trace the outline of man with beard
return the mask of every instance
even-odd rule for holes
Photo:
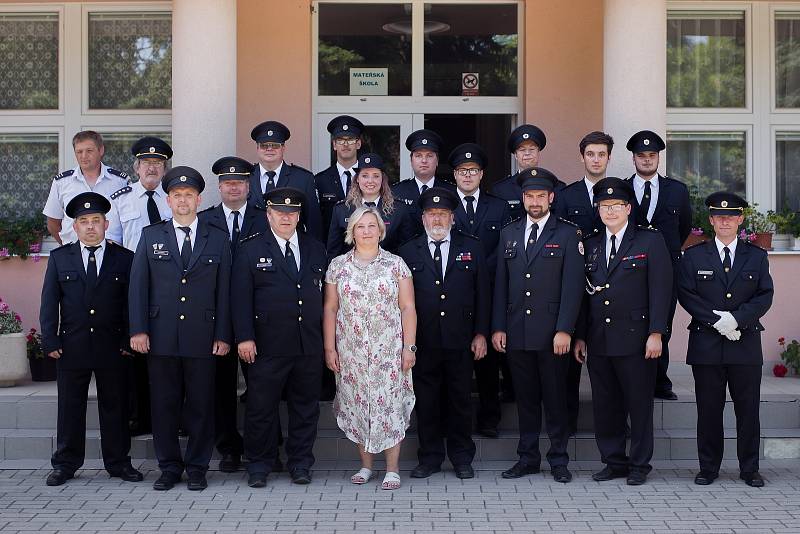
[[[571,481],[572,475],[567,467],[569,460],[567,445],[569,439],[565,387],[571,339],[580,308],[583,280],[582,274],[583,262],[580,230],[573,224],[558,218],[550,210],[557,182],[556,177],[546,169],[535,167],[521,172],[518,178],[527,216],[506,226],[501,235],[493,302],[492,342],[496,350],[507,354],[517,400],[520,433],[517,464],[502,473],[503,478],[516,478],[540,472],[539,432],[543,405],[551,445],[547,457],[554,480],[563,484]]]

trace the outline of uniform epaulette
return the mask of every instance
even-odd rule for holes
[[[469,233],[457,228],[454,228],[455,232],[463,236],[474,239],[479,240],[479,237],[473,234]]]
[[[258,232],[245,237],[240,239],[239,244],[243,243],[248,241],[263,234],[265,232]]]
[[[335,206],[341,205],[345,203],[346,201],[346,199],[340,199],[342,200],[338,200],[334,205]]]
[[[117,170],[111,167],[107,167],[108,172],[115,175],[127,180],[129,180],[129,175],[126,173],[122,171]]]
[[[568,224],[575,227],[579,228],[581,227],[577,224],[567,219],[561,217],[557,217],[558,221]]]
[[[163,219],[160,221],[158,221],[150,224],[144,227],[145,228],[147,228],[162,224],[166,223],[166,222],[171,219]]]
[[[266,211],[266,207],[260,203],[254,202],[253,203],[248,205],[248,208],[252,208],[257,209],[262,211]]]
[[[57,174],[54,178],[55,181],[59,180],[65,177],[70,176],[74,174],[74,169],[70,169]]]
[[[289,166],[294,168],[300,170],[313,174],[309,170],[302,167],[293,163],[292,162]]]
[[[502,228],[505,228],[517,222],[524,217],[522,216],[518,216],[520,217],[513,218],[506,223]]]
[[[197,214],[198,216],[201,214],[212,211],[213,210],[217,207],[215,206],[211,206],[207,208],[198,212]]]
[[[73,242],[68,242],[70,243],[65,243],[58,247],[57,247],[51,251],[51,254],[55,252],[59,251],[68,247],[73,244],[75,243]]]
[[[658,229],[652,226],[647,225],[637,225],[637,229],[639,230],[643,230],[658,233],[659,231]]]
[[[704,240],[693,244],[689,246],[684,249],[684,252],[699,246],[707,243],[707,240]]]
[[[582,239],[586,239],[594,237],[600,234],[602,230],[598,229],[593,229],[592,231],[582,237],[584,238]]]
[[[130,186],[126,186],[111,194],[110,197],[113,201],[114,200],[125,194],[126,194],[132,191],[132,187]]]
[[[742,240],[740,238],[740,242],[743,241],[745,244],[765,253],[765,255],[768,251],[762,247],[755,243],[748,240]]]

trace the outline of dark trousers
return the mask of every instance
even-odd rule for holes
[[[417,354],[417,358],[413,373],[414,390],[416,398],[416,412],[419,443],[418,456],[419,463],[432,466],[441,466],[446,454],[453,465],[470,465],[475,455],[476,447],[471,437],[472,419],[471,384],[473,365],[472,353],[467,350],[420,349]]]
[[[592,389],[595,435],[602,462],[616,470],[626,469],[648,473],[652,468],[650,464],[654,448],[653,425],[653,390],[656,374],[656,361],[652,359],[645,359],[643,355],[627,356],[604,356],[590,354],[588,358],[588,368]],[[630,417],[630,457],[626,452],[626,422]]]
[[[718,472],[722,461],[724,446],[723,413],[726,400],[726,385],[729,390],[733,403],[736,418],[737,440],[737,453],[741,472],[753,472],[759,469],[760,423],[759,416],[761,375],[762,369],[761,365],[691,365],[695,381],[697,415],[697,439],[700,470]]]
[[[146,355],[140,354],[136,354],[130,360],[130,367],[128,375],[128,383],[130,420],[138,426],[140,430],[147,432],[151,427],[150,387]]]
[[[579,402],[581,373],[583,365],[573,357],[568,357],[569,361],[566,376],[566,401],[568,416],[568,424],[570,435],[574,434],[577,430],[577,424],[579,413]]]
[[[299,468],[310,469],[314,463],[313,447],[317,432],[322,371],[320,356],[298,355],[272,355],[259,353],[249,368],[249,385],[245,416],[244,443],[245,455],[249,461],[248,470],[249,474],[269,474],[278,455],[278,441],[280,434],[280,425],[278,414],[282,391],[286,388],[288,412],[288,435],[285,445],[287,456],[287,469],[291,472]]]
[[[187,473],[206,473],[214,446],[214,416],[216,357],[198,357],[160,356],[148,355],[148,361],[151,389],[153,443],[160,470],[180,476],[185,469]],[[180,425],[188,433],[188,439],[185,454],[181,455],[178,432]]]
[[[238,395],[237,397],[239,358],[233,349],[228,355],[216,358],[215,397],[215,439],[217,450],[224,455],[241,455],[243,451],[243,441],[237,426],[238,419],[237,415]]]
[[[662,354],[657,360],[657,372],[655,386],[655,392],[667,392],[672,391],[673,385],[667,374],[670,359],[669,346],[672,330],[672,326],[677,304],[677,275],[673,276],[673,292],[671,298],[667,324],[667,333],[662,336]],[[673,262],[673,273],[678,273],[679,264]]]
[[[111,471],[130,464],[130,438],[128,428],[128,400],[126,367],[97,369],[65,369],[58,365],[57,371],[58,405],[57,434],[57,448],[51,459],[52,467],[72,474],[84,464],[85,455],[87,397],[91,378],[94,371],[96,381],[102,454],[106,470]]]
[[[550,447],[546,456],[551,467],[567,465],[569,461],[567,446],[569,438],[565,388],[566,374],[570,355],[556,356],[552,351],[510,351],[507,356],[517,402],[520,437],[517,450],[521,463],[538,467],[541,461],[541,454],[539,450],[539,439],[542,422],[542,405],[544,408],[546,429],[550,440]]]
[[[473,361],[474,370],[479,398],[479,405],[476,417],[476,425],[478,429],[486,428],[495,430],[501,419],[501,405],[499,396],[500,384],[501,355],[493,348],[490,341],[486,356],[480,360]]]

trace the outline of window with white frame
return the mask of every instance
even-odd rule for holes
[[[72,2],[62,3],[0,5],[0,212],[5,217],[29,218],[40,214],[53,176],[60,171],[76,166],[71,144],[73,133],[88,129],[99,131],[106,141],[104,163],[132,174],[131,143],[142,135],[157,135],[169,140],[171,127],[171,8],[167,2],[142,4]]]

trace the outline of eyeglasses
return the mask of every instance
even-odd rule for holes
[[[623,211],[628,204],[626,203],[616,203],[618,204],[602,205],[597,205],[598,209],[601,214],[604,210],[608,213],[619,213]]]
[[[470,168],[468,169],[456,169],[455,172],[457,175],[462,177],[471,176],[473,177],[477,175],[482,172],[482,169],[474,168]]]
[[[334,142],[337,146],[352,146],[356,144],[359,140],[358,139],[350,138],[338,138],[334,140]]]
[[[165,163],[164,161],[154,160],[140,160],[139,166],[158,168],[163,168],[165,167]]]
[[[263,143],[259,143],[257,144],[259,149],[264,150],[268,150],[273,149],[273,150],[281,148],[284,144],[283,143],[265,142]]]

